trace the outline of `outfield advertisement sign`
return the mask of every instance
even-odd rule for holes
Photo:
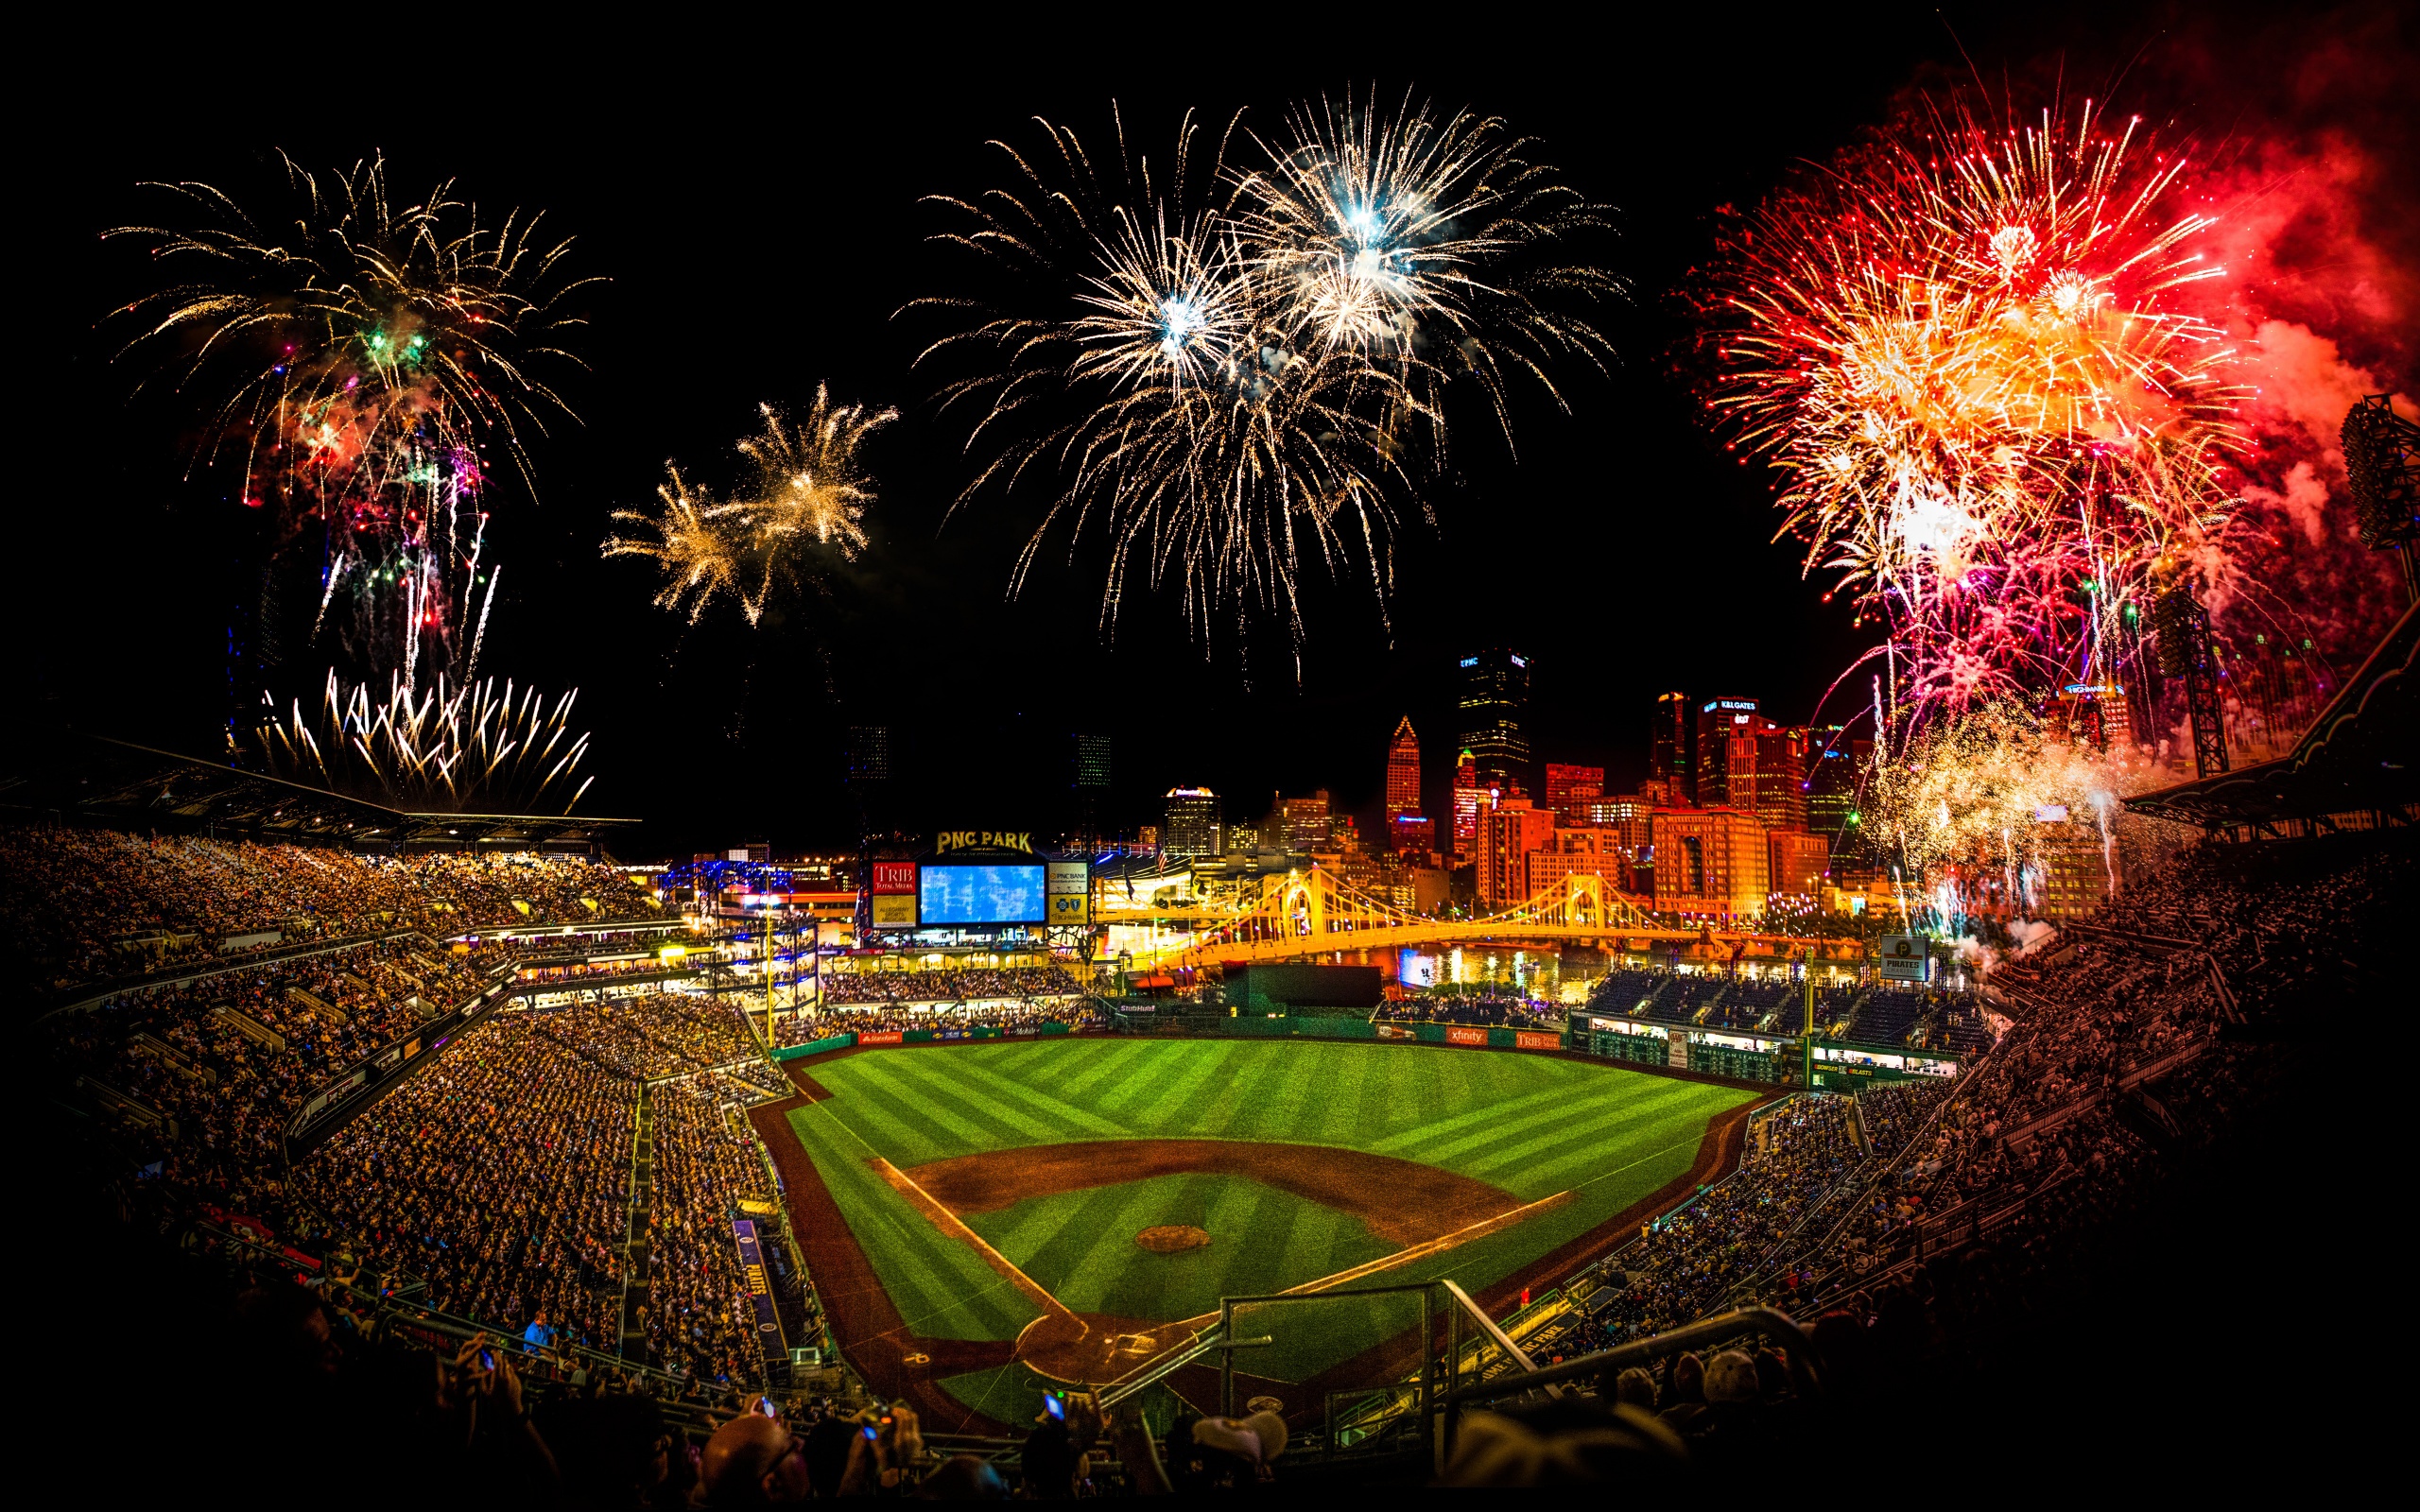
[[[1413,1040],[1418,1038],[1415,1028],[1410,1024],[1392,1022],[1385,1022],[1374,1025],[1378,1038],[1388,1040]]]
[[[1515,1048],[1530,1050],[1556,1050],[1562,1047],[1562,1038],[1558,1033],[1520,1030],[1515,1032]]]
[[[1485,1046],[1489,1040],[1486,1028],[1461,1025],[1448,1025],[1445,1029],[1445,1042],[1449,1044],[1470,1046]]]
[[[896,1045],[904,1043],[904,1032],[897,1030],[857,1032],[856,1039],[858,1045]]]
[[[872,899],[872,926],[877,929],[891,928],[912,929],[919,924],[919,898],[912,893],[902,895],[876,894]]]

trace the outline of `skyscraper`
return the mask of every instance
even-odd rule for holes
[[[1500,907],[1524,901],[1529,897],[1527,858],[1530,853],[1553,846],[1554,816],[1522,799],[1511,797],[1482,817],[1475,884],[1480,904]]]
[[[1387,763],[1385,792],[1385,816],[1390,821],[1406,815],[1418,815],[1422,812],[1420,757],[1418,741],[1407,715],[1402,718],[1392,739]]]
[[[1524,725],[1530,680],[1528,658],[1506,648],[1492,648],[1461,659],[1460,742],[1475,757],[1481,785],[1495,787],[1509,793],[1529,792],[1530,751]]]
[[[1165,823],[1161,831],[1161,853],[1171,860],[1215,858],[1222,853],[1219,809],[1215,793],[1206,787],[1176,787],[1166,795]]]
[[[1697,807],[1740,807],[1754,802],[1752,794],[1732,795],[1729,784],[1731,736],[1751,733],[1759,708],[1757,700],[1752,698],[1723,697],[1700,700],[1693,717],[1691,795]]]
[[[1071,791],[1073,830],[1076,842],[1085,850],[1098,847],[1104,826],[1104,814],[1112,780],[1112,737],[1106,734],[1073,732],[1069,736],[1069,786]]]
[[[1732,806],[1755,814],[1769,829],[1806,830],[1808,816],[1806,783],[1807,734],[1806,727],[1785,727],[1759,714],[1747,728],[1737,730],[1735,739],[1753,730],[1754,776],[1752,794],[1743,794],[1737,782],[1733,782]]]
[[[1478,817],[1485,801],[1486,792],[1479,782],[1474,753],[1467,748],[1460,752],[1452,789],[1451,850],[1458,860],[1466,859],[1473,853],[1478,833]]]
[[[1684,693],[1670,692],[1658,696],[1651,728],[1651,757],[1649,781],[1669,782],[1668,800],[1675,803],[1693,803],[1693,753],[1691,736],[1693,728],[1687,698]]]
[[[847,753],[847,778],[852,783],[887,782],[890,776],[890,757],[888,727],[850,726],[848,731]]]
[[[1319,789],[1309,798],[1282,799],[1279,805],[1288,847],[1293,851],[1305,853],[1326,850],[1333,842],[1333,819],[1329,790]]]
[[[1112,784],[1112,736],[1105,734],[1076,732],[1070,734],[1071,785],[1078,788],[1106,789]]]

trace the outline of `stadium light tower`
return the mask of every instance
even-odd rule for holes
[[[2412,602],[2420,602],[2420,575],[2415,575],[2411,541],[2420,535],[2420,426],[2394,413],[2389,395],[2365,397],[2353,405],[2342,426],[2341,438],[2362,544],[2376,549],[2394,548],[2398,552],[2408,594]]]
[[[2194,739],[2197,778],[2226,772],[2229,766],[2216,664],[2211,648],[2207,610],[2194,596],[2189,585],[2181,584],[2165,592],[2155,602],[2152,618],[2158,641],[2158,662],[2163,677],[2182,679],[2186,684],[2189,720]]]

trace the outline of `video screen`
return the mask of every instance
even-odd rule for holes
[[[1047,919],[1044,867],[1043,863],[997,865],[925,865],[920,871],[920,924],[924,927],[1028,923],[1041,923]]]

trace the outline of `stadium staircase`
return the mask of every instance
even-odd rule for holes
[[[653,1103],[646,1084],[640,1083],[637,1102],[626,1237],[622,1250],[624,1280],[618,1354],[625,1361],[646,1361],[648,1344],[640,1318],[647,1296],[648,1268],[651,1250],[648,1227],[651,1209],[653,1164]]]

